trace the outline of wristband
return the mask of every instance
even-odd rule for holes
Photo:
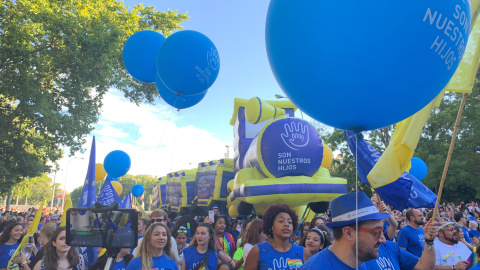
[[[435,240],[431,240],[425,239],[425,244],[429,245],[429,246],[433,245],[434,241]]]

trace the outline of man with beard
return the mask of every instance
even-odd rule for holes
[[[398,242],[397,244],[402,248],[416,256],[419,257],[422,255],[425,242],[424,230],[420,226],[424,225],[424,218],[422,212],[416,209],[412,208],[406,212],[406,217],[408,224],[403,228],[399,231]]]
[[[427,233],[429,246],[420,259],[404,250],[400,248],[394,243],[386,240],[383,234],[383,223],[391,215],[384,213],[380,213],[367,196],[362,192],[345,194],[331,201],[330,207],[332,218],[332,222],[324,224],[333,229],[334,242],[331,246],[314,255],[303,265],[302,269],[333,269],[338,270],[349,269],[433,269],[435,261],[435,252],[433,246],[433,240],[436,235],[436,230],[435,223],[430,222],[426,224],[425,229]]]
[[[471,266],[472,252],[463,242],[459,242],[458,235],[461,229],[452,222],[448,222],[439,227],[438,238],[434,242],[436,254],[435,270],[462,270],[467,269]]]

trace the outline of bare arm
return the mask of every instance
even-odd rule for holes
[[[433,245],[431,246],[424,244],[424,250],[422,255],[417,263],[414,268],[416,270],[433,269],[435,266],[435,250]],[[437,235],[438,234],[437,227],[437,222],[434,222],[433,219],[429,220],[425,226],[424,230],[425,234],[425,241],[433,240]]]
[[[34,270],[40,270],[41,268],[41,266],[42,260],[39,260],[36,265],[35,264]]]
[[[182,261],[181,270],[186,270],[185,256],[183,256]]]
[[[81,261],[81,270],[85,270],[85,263],[83,255],[80,255]]]
[[[245,263],[244,270],[256,270],[258,269],[259,255],[259,250],[258,245],[255,245],[250,251],[248,255]]]
[[[228,256],[224,251],[220,250],[219,255],[219,260],[223,262],[229,262],[234,268],[235,266],[235,262],[234,264],[233,259]]]
[[[239,260],[234,260],[235,266],[234,265],[234,270],[238,270],[242,265],[244,262],[243,257]]]
[[[305,263],[312,255],[310,251],[311,250],[306,249],[308,248],[303,248],[303,258]]]

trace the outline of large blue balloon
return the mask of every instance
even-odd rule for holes
[[[204,92],[213,84],[217,77],[220,67],[220,60],[218,52],[212,41],[207,37],[201,33],[194,31],[187,30],[177,32],[168,37],[159,49],[157,56],[157,67],[159,76],[167,88],[179,94],[186,95],[195,95]]]
[[[183,109],[191,107],[195,105],[201,101],[206,95],[207,91],[205,91],[199,94],[190,96],[180,95],[168,89],[161,80],[157,73],[155,81],[157,89],[160,95],[165,102],[170,105],[178,109]]]
[[[131,161],[129,155],[123,151],[119,150],[114,150],[107,155],[104,160],[104,167],[109,176],[116,178],[125,175],[129,170],[131,165]]]
[[[344,1],[280,0],[271,0],[266,20],[266,47],[269,61],[275,77],[284,92],[295,105],[315,119],[326,124],[340,129],[357,131],[377,129],[403,120],[421,109],[437,96],[446,85],[454,73],[463,55],[470,30],[470,8],[469,1],[420,1],[416,0],[394,1],[374,0],[366,1],[348,0]]]
[[[128,38],[124,45],[122,54],[124,65],[128,72],[136,79],[142,82],[151,83],[155,81],[155,75],[157,71],[156,64],[156,57],[160,47],[165,40],[164,36],[157,32],[149,30],[145,30],[137,32]]]
[[[411,162],[411,168],[409,171],[409,173],[419,180],[421,181],[422,180],[426,177],[428,170],[427,166],[423,160],[419,158],[415,157],[412,157]]]
[[[140,184],[137,184],[133,186],[131,191],[133,196],[138,198],[139,197],[143,195],[144,191],[144,187]]]

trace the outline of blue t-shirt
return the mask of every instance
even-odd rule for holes
[[[475,237],[480,238],[480,232],[477,230],[475,230],[469,229],[469,235],[470,239],[474,238]]]
[[[383,233],[386,239],[388,240],[392,240],[394,239],[389,239],[388,234],[388,229],[390,225],[389,221],[387,219],[384,223],[383,229]]]
[[[117,262],[116,261],[113,265],[113,270],[125,270],[126,268],[125,264],[125,260],[123,258],[121,261]],[[141,260],[140,263],[141,265]]]
[[[208,251],[202,254],[197,251],[197,247],[195,246],[191,246],[184,249],[183,250],[184,257],[186,269],[189,270],[193,270],[198,263],[202,260]],[[210,250],[208,260],[208,266],[209,270],[216,269],[218,265],[219,255],[219,251],[214,252],[213,250]]]
[[[363,263],[359,266],[359,270],[367,270],[378,269],[382,270],[395,269],[413,269],[418,262],[419,258],[412,254],[406,251],[401,248],[396,244],[388,240],[385,244],[381,244],[379,248],[379,258],[371,260]]]
[[[352,268],[339,259],[334,253],[329,250],[329,248],[325,248],[307,260],[301,269],[304,270],[310,270],[310,269],[314,270],[318,269],[327,270],[353,270],[356,268]]]
[[[279,269],[298,269],[304,264],[303,257],[303,247],[293,244],[289,251],[284,252],[280,252],[274,249],[270,243],[267,242],[258,244],[259,253],[258,270]]]
[[[472,244],[471,240],[469,236],[469,232],[468,229],[462,226],[460,226],[464,234],[464,238],[466,242],[469,242],[467,243]]]
[[[0,246],[0,268],[6,268],[10,259],[14,254],[19,245],[19,243],[14,243],[16,244],[9,245],[5,244]]]
[[[477,263],[476,265],[468,269],[471,270],[480,270],[480,264]]]
[[[421,258],[423,251],[425,240],[424,232],[423,228],[415,229],[409,225],[407,225],[399,231],[398,240],[397,244],[401,247],[405,247],[407,251],[416,256]]]
[[[151,269],[158,270],[179,270],[178,264],[176,260],[173,258],[167,255],[163,254],[163,255],[156,257],[152,257],[152,262]],[[142,270],[142,257],[138,257],[130,261],[130,262],[127,267],[126,270]]]

